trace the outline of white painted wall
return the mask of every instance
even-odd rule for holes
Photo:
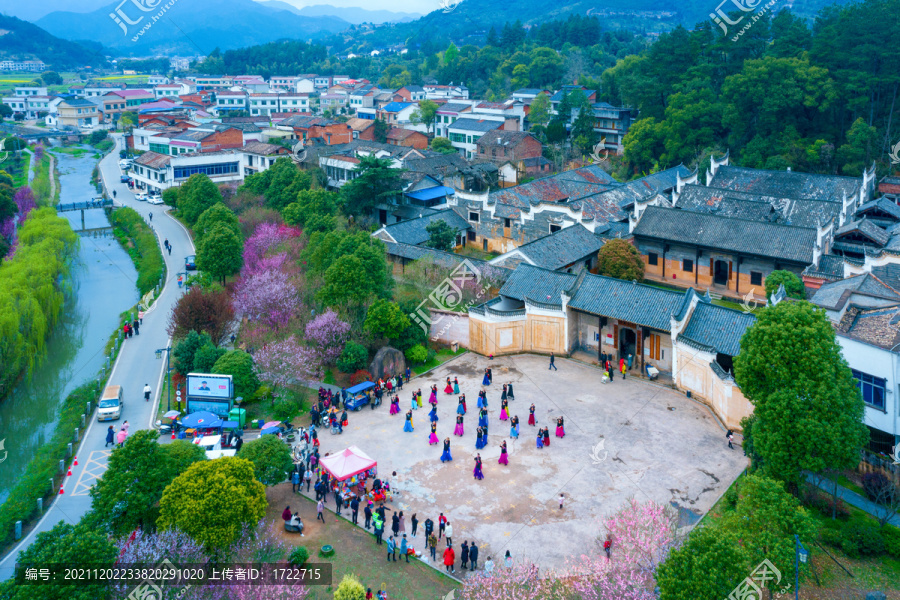
[[[896,441],[900,444],[900,406],[898,406],[898,381],[900,381],[900,357],[897,353],[837,334],[837,340],[842,349],[842,353],[851,368],[870,375],[886,379],[886,387],[885,412],[867,405],[865,409],[864,421],[867,425],[894,435]]]

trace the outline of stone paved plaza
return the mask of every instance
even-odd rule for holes
[[[465,540],[479,542],[481,563],[490,553],[497,560],[509,549],[514,559],[529,559],[544,567],[563,567],[567,558],[590,550],[600,530],[600,519],[612,513],[629,497],[677,503],[686,522],[708,510],[747,465],[741,449],[728,450],[724,431],[707,408],[666,387],[640,380],[617,377],[612,383],[602,384],[600,370],[568,359],[556,359],[557,371],[548,371],[548,358],[534,355],[503,356],[492,361],[470,352],[403,386],[399,415],[390,416],[387,401],[373,411],[367,407],[349,416],[350,426],[340,435],[320,434],[322,455],[354,444],[377,460],[381,477],[397,470],[401,494],[391,505],[407,515],[407,533],[411,515],[416,512],[421,523],[443,512],[453,524],[455,549]],[[473,476],[478,395],[485,367],[493,369],[493,385],[488,387],[490,433],[488,446],[482,450],[485,479],[477,482]],[[429,446],[428,396],[431,384],[438,384],[438,439],[451,438],[452,463],[440,463],[442,445]],[[468,402],[464,437],[453,436],[458,397],[443,394],[446,377],[457,377]],[[514,383],[515,397],[509,411],[520,418],[520,439],[509,439],[509,423],[499,420],[502,383]],[[536,427],[527,426],[529,404],[535,403],[538,425],[551,427],[551,446],[536,450]],[[403,432],[404,415],[410,407],[411,390],[422,388],[424,408],[414,411],[414,433]],[[509,466],[498,465],[501,440],[508,440]],[[554,436],[557,416],[565,417],[566,435],[562,440]],[[421,530],[413,546],[425,550]],[[558,495],[565,493],[565,509],[559,510]]]

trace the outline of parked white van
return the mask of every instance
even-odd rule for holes
[[[122,386],[116,385],[109,385],[104,390],[99,401],[97,415],[98,421],[113,420],[118,420],[121,416],[121,412],[123,408],[123,390]]]

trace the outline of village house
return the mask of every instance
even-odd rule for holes
[[[411,147],[422,150],[427,149],[429,144],[428,136],[418,131],[396,127],[390,129],[387,135],[387,143],[393,145]]]
[[[71,98],[59,103],[57,107],[58,116],[57,121],[60,127],[72,127],[83,128],[92,127],[98,125],[102,116],[97,104],[87,99],[79,98]]]

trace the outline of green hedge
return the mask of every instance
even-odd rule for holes
[[[60,410],[60,417],[51,440],[38,448],[35,455],[29,463],[24,473],[10,492],[8,499],[0,508],[0,549],[14,541],[15,523],[20,520],[26,522],[37,514],[37,499],[42,497],[46,498],[56,493],[58,488],[49,489],[49,480],[57,476],[59,461],[64,458],[68,443],[73,441],[73,431],[81,425],[81,417],[88,401],[94,401],[97,397],[95,383],[91,382],[75,389],[65,400]]]
[[[69,265],[80,241],[66,219],[57,216],[52,208],[33,210],[18,231],[18,245],[14,254],[0,265],[0,366],[0,398],[4,398],[23,374],[31,370],[43,354],[45,341],[57,321],[65,299],[64,289],[68,282]]]
[[[138,273],[137,288],[142,296],[154,288],[164,276],[165,270],[163,257],[155,233],[137,212],[130,208],[124,207],[112,211],[110,221],[114,229],[114,235],[130,255]]]

